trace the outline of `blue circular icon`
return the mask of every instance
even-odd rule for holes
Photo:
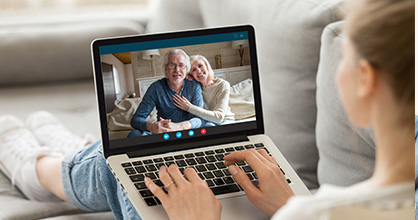
[[[163,137],[165,140],[169,139],[170,135],[169,137],[169,134],[164,134]]]
[[[181,132],[177,132],[176,135],[177,138],[181,138],[182,137],[182,133]]]
[[[189,136],[193,136],[194,135],[194,131],[192,130],[191,129],[188,133]]]

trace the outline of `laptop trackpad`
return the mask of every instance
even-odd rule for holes
[[[270,219],[270,218],[259,210],[244,196],[238,196],[236,197],[220,199],[219,201],[221,202],[222,206],[222,212],[221,219],[225,220],[232,219],[237,219],[238,215],[240,220],[253,220],[266,219]]]

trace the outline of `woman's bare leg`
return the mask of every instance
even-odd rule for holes
[[[61,163],[64,157],[42,156],[38,158],[36,165],[36,170],[40,184],[59,198],[63,200],[69,202],[64,192],[63,184],[61,174]]]

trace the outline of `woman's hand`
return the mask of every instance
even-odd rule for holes
[[[275,212],[284,205],[290,197],[294,196],[294,194],[277,164],[273,158],[269,156],[265,150],[257,150],[251,149],[240,152],[234,152],[224,157],[225,163],[236,182],[243,188],[246,193],[247,197],[256,207],[267,215],[272,217]],[[255,187],[243,170],[231,164],[233,164],[242,161],[246,161],[255,171],[259,181],[258,187]]]
[[[190,81],[193,81],[194,79],[194,78],[191,74],[187,74],[186,79]]]
[[[185,169],[184,173],[187,179],[185,179],[175,164],[171,164],[169,168],[162,166],[159,171],[159,176],[166,189],[167,194],[149,178],[145,178],[146,185],[149,189],[161,202],[163,207],[171,220],[194,220],[198,219],[213,220],[219,220],[220,218],[222,208],[220,202],[215,197],[211,190],[208,187],[205,181],[198,176],[194,169],[190,168]]]
[[[173,97],[174,105],[179,108],[185,111],[189,111],[188,110],[191,105],[191,103],[186,99],[188,98],[182,97],[178,96],[180,95],[174,94]]]

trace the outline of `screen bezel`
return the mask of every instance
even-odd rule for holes
[[[193,148],[193,146],[201,146],[202,142],[217,139],[221,140],[225,139],[258,134],[264,134],[264,127],[261,100],[259,76],[255,40],[255,29],[250,25],[237,26],[214,28],[190,30],[184,31],[152,34],[118,37],[114,38],[98,39],[94,40],[91,45],[93,62],[94,77],[96,88],[96,93],[98,105],[103,151],[104,157],[107,158],[112,155],[116,155],[135,151],[139,155],[145,155],[170,152],[179,150],[179,146],[183,144],[187,145],[186,149]],[[251,67],[251,71],[253,83],[253,90],[256,122],[255,120],[256,128],[236,131],[226,132],[222,134],[200,136],[194,138],[165,141],[157,143],[151,147],[138,143],[134,145],[125,147],[111,148],[109,139],[107,115],[106,114],[102,72],[101,67],[100,47],[112,45],[161,40],[179,38],[218,34],[238,32],[244,31],[248,33],[249,50]],[[252,123],[250,122],[242,122],[245,123]],[[209,129],[214,129],[214,126]]]

